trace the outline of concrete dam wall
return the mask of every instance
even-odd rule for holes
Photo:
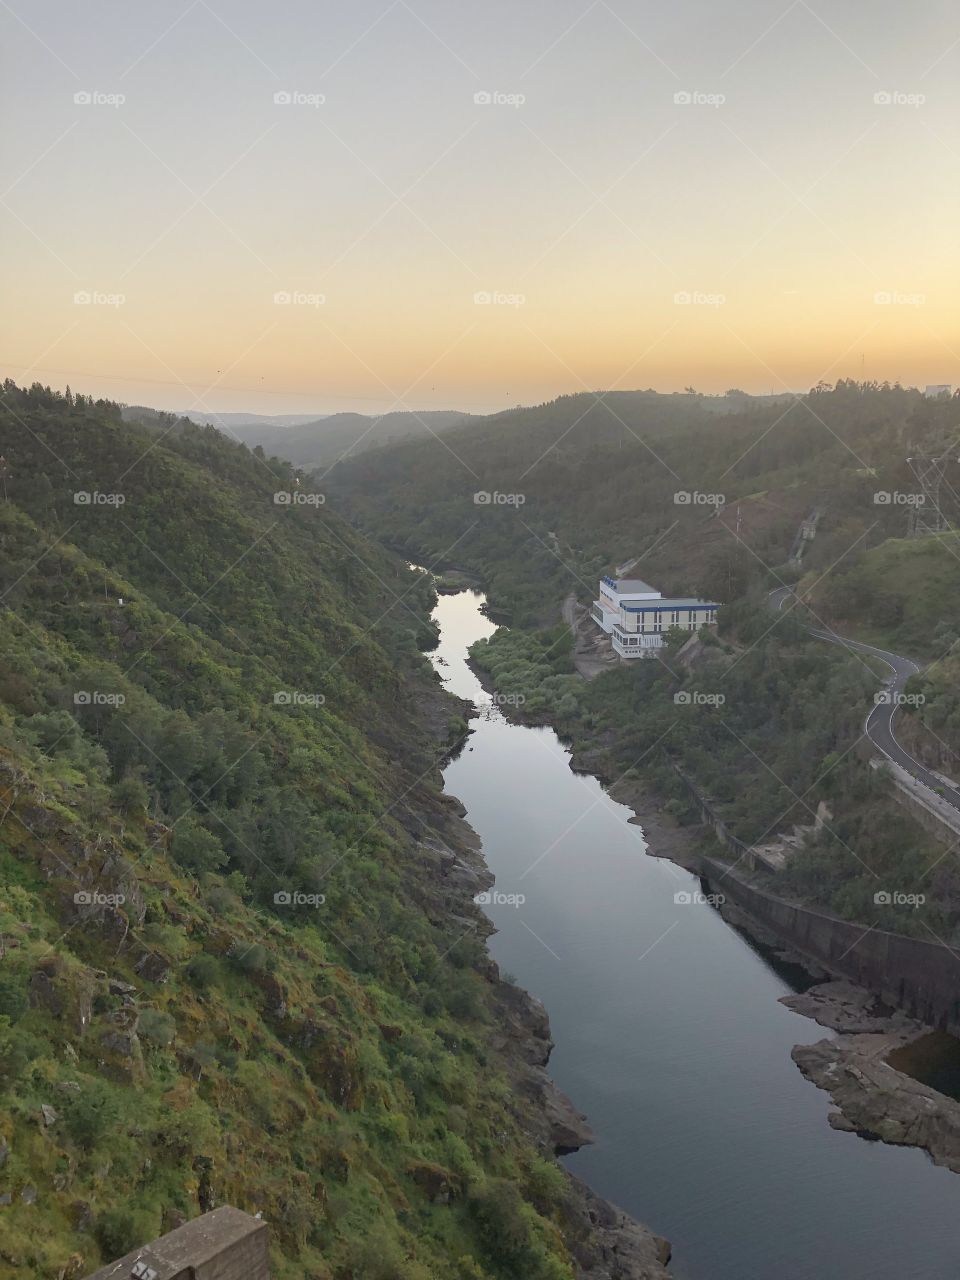
[[[916,938],[844,920],[831,914],[785,900],[754,885],[730,865],[701,854],[700,872],[713,888],[800,954],[837,976],[846,978],[875,993],[885,1002],[930,1025],[960,1036],[960,949],[955,950],[937,940]],[[746,867],[758,871],[763,865],[750,848],[730,832],[691,778],[675,765],[674,769],[697,803],[705,823],[711,826],[720,842],[733,851]]]

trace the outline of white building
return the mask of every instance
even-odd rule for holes
[[[704,626],[716,625],[717,603],[694,598],[663,598],[660,592],[642,580],[604,576],[600,582],[598,598],[593,603],[592,618],[610,636],[614,650],[624,658],[656,657],[656,651],[664,646],[664,633],[674,626],[693,632]]]
[[[936,398],[944,394],[949,395],[952,393],[952,384],[929,384],[925,387],[924,396],[928,398]]]

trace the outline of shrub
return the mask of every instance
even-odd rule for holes
[[[46,1045],[36,1037],[21,1030],[9,1031],[9,1019],[0,1016],[0,1089],[7,1088],[20,1078],[30,1063],[43,1055]]]
[[[132,1211],[121,1208],[107,1209],[99,1216],[95,1228],[95,1235],[106,1258],[112,1260],[119,1257],[145,1243],[157,1234],[156,1215],[144,1210]]]
[[[188,817],[177,824],[174,831],[171,849],[173,856],[179,864],[196,873],[216,871],[226,862],[226,855],[218,838],[208,830],[194,817]]]
[[[70,1104],[65,1117],[66,1126],[72,1140],[84,1150],[89,1151],[96,1147],[103,1137],[116,1129],[120,1116],[120,1106],[113,1092],[102,1081],[93,1081]]]
[[[191,960],[186,967],[186,973],[189,980],[193,985],[201,989],[206,989],[214,985],[220,977],[220,966],[216,958],[207,953],[200,953]]]
[[[113,800],[119,810],[128,816],[136,815],[145,813],[149,802],[149,792],[141,779],[133,775],[127,775],[118,782],[112,789]]]
[[[162,1046],[168,1045],[173,1039],[176,1031],[176,1024],[174,1018],[165,1011],[150,1008],[146,1008],[141,1011],[138,1026],[138,1033],[142,1038],[155,1045]]]
[[[26,1012],[29,1006],[25,981],[18,974],[9,973],[0,975],[0,1015],[8,1017],[13,1023]]]
[[[254,974],[263,972],[267,969],[270,957],[267,949],[260,944],[249,945],[238,940],[230,947],[229,958],[234,968],[243,973]]]

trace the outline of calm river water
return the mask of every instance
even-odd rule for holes
[[[435,615],[441,626],[441,643],[432,656],[447,687],[483,709],[463,752],[444,772],[446,789],[463,800],[501,894],[524,894],[523,905],[487,908],[498,929],[490,948],[503,969],[546,1003],[556,1043],[550,1071],[597,1131],[597,1144],[566,1159],[568,1166],[604,1195],[673,1241],[676,1280],[957,1280],[960,1275],[960,1177],[933,1166],[922,1152],[875,1144],[828,1128],[829,1097],[805,1081],[790,1059],[791,1046],[829,1034],[778,1004],[790,983],[708,905],[676,903],[674,894],[699,888],[695,878],[648,850],[641,829],[627,824],[631,812],[610,799],[596,780],[571,773],[568,753],[551,730],[510,725],[493,705],[465,663],[468,644],[496,629],[481,612],[482,594],[465,592],[441,598]]]

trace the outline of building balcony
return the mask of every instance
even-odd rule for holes
[[[664,646],[664,639],[662,633],[651,633],[629,632],[618,626],[612,633],[612,646],[619,655],[625,658],[636,658],[655,657],[658,650]]]

